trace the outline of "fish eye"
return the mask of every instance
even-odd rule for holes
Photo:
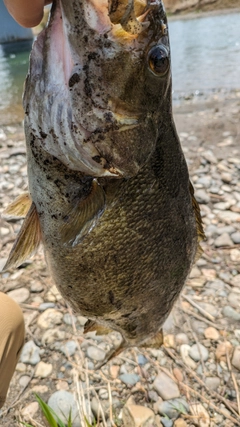
[[[165,75],[169,69],[169,54],[167,49],[162,45],[156,45],[149,51],[148,58],[148,64],[150,69],[156,76],[160,76],[161,77]]]

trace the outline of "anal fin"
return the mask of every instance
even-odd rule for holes
[[[9,255],[8,259],[3,269],[3,271],[7,270],[11,268],[16,268],[22,264],[27,259],[37,250],[41,241],[41,232],[39,219],[36,208],[35,204],[32,202],[31,206],[22,225],[16,240]]]

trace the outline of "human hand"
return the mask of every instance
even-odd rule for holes
[[[52,2],[52,0],[3,0],[9,12],[17,22],[21,25],[25,27],[33,27],[39,24],[43,16],[43,10],[44,6]]]

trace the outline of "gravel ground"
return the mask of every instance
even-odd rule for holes
[[[101,426],[157,426],[170,427],[201,426],[234,427],[240,425],[240,406],[239,395],[240,373],[240,183],[240,150],[239,135],[240,91],[218,92],[175,100],[174,115],[195,188],[196,196],[200,204],[207,240],[202,244],[203,254],[194,267],[179,300],[164,327],[164,344],[161,349],[141,351],[136,348],[124,352],[98,371],[94,370],[95,364],[102,360],[112,344],[116,345],[119,340],[117,332],[106,336],[96,336],[92,332],[83,337],[83,326],[86,319],[72,312],[58,293],[48,273],[41,250],[21,268],[0,275],[1,288],[19,303],[24,313],[26,324],[26,343],[12,381],[7,401],[0,414],[0,426],[17,426],[20,419],[38,426],[45,425],[34,395],[35,391],[57,411],[68,412],[71,406],[75,418],[74,427],[80,427],[82,414],[78,409],[78,402],[89,420],[99,417]],[[14,198],[27,189],[27,172],[23,131],[21,124],[0,128],[0,209],[5,208]],[[4,263],[21,223],[7,223],[0,219],[0,267]]]

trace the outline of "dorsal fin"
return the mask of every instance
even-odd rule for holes
[[[206,237],[204,232],[201,214],[199,205],[195,198],[194,194],[194,190],[193,186],[191,182],[189,182],[189,188],[191,196],[193,209],[195,214],[196,224],[197,228],[198,244],[197,252],[195,257],[195,261],[200,257],[203,251],[200,245],[200,242],[206,239]]]
[[[1,217],[7,220],[18,218],[24,218],[27,214],[31,206],[32,202],[29,193],[26,192],[17,197],[2,213]]]
[[[32,255],[33,255],[38,248],[41,240],[41,233],[39,219],[36,208],[35,204],[32,202],[31,206],[22,225],[16,240],[9,255],[8,259],[3,269],[3,271],[7,270],[11,268],[16,268],[22,264],[27,259]]]

